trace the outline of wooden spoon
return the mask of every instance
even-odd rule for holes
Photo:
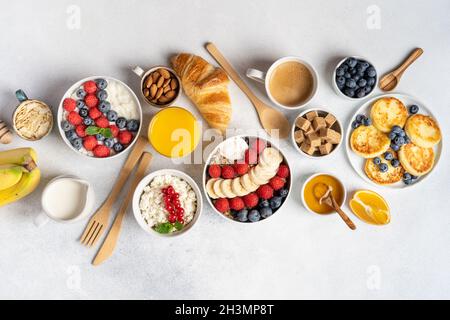
[[[401,78],[405,70],[415,61],[423,54],[423,49],[419,48],[416,48],[404,62],[396,69],[385,75],[380,79],[379,84],[380,89],[384,91],[390,91],[395,89]]]
[[[257,111],[262,127],[272,136],[278,133],[278,137],[283,139],[288,137],[290,130],[290,124],[286,117],[279,111],[263,103],[260,99],[256,97],[250,89],[240,77],[238,74],[213,43],[206,43],[206,49],[234,81],[238,86],[247,96]]]
[[[354,230],[357,228],[356,227],[349,217],[343,212],[339,205],[334,198],[331,191],[332,191],[332,187],[328,185],[322,183],[318,183],[314,188],[314,196],[318,199],[320,204],[324,203],[329,206],[333,208],[347,225],[350,229]]]

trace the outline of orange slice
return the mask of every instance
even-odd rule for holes
[[[389,223],[391,218],[389,206],[388,205],[384,198],[375,192],[368,190],[360,190],[355,193],[349,203],[350,208],[356,216],[365,222],[376,225],[385,225]]]

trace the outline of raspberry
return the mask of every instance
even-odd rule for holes
[[[257,192],[257,195],[261,198],[267,200],[273,197],[273,191],[272,187],[267,184],[259,187],[256,192]]]
[[[236,163],[234,166],[234,168],[236,172],[237,175],[241,176],[247,173],[249,169],[249,165],[246,163]]]
[[[84,89],[86,93],[91,94],[95,93],[97,90],[97,86],[95,82],[96,81],[89,80],[91,81],[86,81],[83,86]]]
[[[208,169],[208,174],[213,178],[219,178],[221,175],[221,167],[219,165],[215,164],[211,165],[210,165]]]
[[[89,117],[93,119],[94,120],[95,120],[102,116],[102,114],[100,110],[97,109],[99,108],[91,108],[89,111]]]
[[[224,213],[228,211],[229,211],[230,207],[229,206],[229,201],[225,198],[219,198],[221,199],[217,199],[214,204],[215,207],[219,212]]]
[[[258,160],[258,154],[252,149],[247,149],[245,152],[245,162],[248,164],[256,164]]]
[[[120,129],[115,125],[110,125],[109,127],[112,133],[113,137],[117,137],[119,133]]]
[[[282,166],[281,164],[278,170],[277,175],[277,176],[283,178],[287,178],[289,175],[289,169],[287,165],[282,164]]]
[[[98,99],[95,95],[91,94],[88,94],[85,98],[85,104],[90,108],[96,107],[98,103]]]
[[[133,136],[132,135],[129,131],[125,130],[124,131],[120,131],[118,137],[119,142],[123,145],[125,145],[129,144],[132,140]]]
[[[75,130],[77,135],[82,138],[84,138],[86,135],[85,131],[86,127],[85,125],[81,124],[77,126],[76,126]]]
[[[277,176],[276,176],[271,179],[270,178],[269,185],[275,190],[279,190],[279,189],[283,188],[284,184],[285,184],[285,180],[284,179]]]
[[[95,121],[96,126],[102,128],[107,128],[109,126],[109,122],[107,118],[103,116],[100,117],[96,120]]]
[[[257,139],[252,143],[250,148],[253,150],[258,154],[260,154],[266,147],[266,142],[260,139]]]
[[[257,195],[255,193],[251,193],[243,197],[243,199],[244,203],[247,208],[251,208],[255,207],[258,203],[259,200]]]
[[[83,121],[82,117],[77,113],[77,112],[73,111],[69,113],[67,117],[67,121],[73,125],[78,126],[76,125],[80,125]]]
[[[74,99],[70,98],[65,98],[63,102],[63,107],[66,111],[70,112],[75,110],[76,108],[76,101]]]
[[[94,148],[93,152],[95,157],[102,158],[110,156],[110,149],[104,145],[98,145]]]
[[[230,208],[237,211],[243,209],[245,206],[244,202],[241,197],[236,197],[229,200],[229,202]]]
[[[232,166],[228,165],[226,165],[222,167],[222,178],[227,179],[231,179],[235,177],[235,172]]]
[[[97,141],[95,137],[96,136],[86,136],[84,139],[83,144],[84,148],[89,151],[92,151],[97,145]]]

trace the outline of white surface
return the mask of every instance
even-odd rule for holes
[[[74,174],[93,183],[99,205],[109,192],[125,157],[102,162],[75,155],[62,141],[55,128],[50,136],[40,142],[27,143],[16,137],[11,147],[32,145],[38,151],[44,176],[38,190],[27,199],[0,209],[0,298],[285,298],[450,298],[450,214],[440,199],[448,199],[450,177],[448,155],[445,149],[440,165],[429,179],[409,192],[372,187],[357,176],[346,159],[344,147],[331,157],[313,161],[300,156],[288,141],[283,149],[294,162],[294,193],[284,211],[271,218],[270,223],[250,226],[228,223],[207,208],[194,229],[183,237],[171,239],[149,237],[135,222],[131,212],[126,216],[121,236],[114,256],[104,264],[94,268],[90,264],[96,249],[86,249],[76,242],[86,223],[66,224],[50,223],[39,229],[32,222],[40,210],[40,192],[47,181],[60,174]],[[166,63],[171,54],[181,51],[197,53],[211,61],[202,44],[212,40],[242,75],[248,67],[266,68],[278,57],[297,54],[314,64],[320,76],[320,91],[310,106],[327,106],[346,124],[360,103],[346,100],[334,94],[330,81],[334,66],[341,57],[352,54],[368,57],[382,73],[396,65],[416,46],[424,47],[425,53],[406,73],[398,89],[424,100],[440,121],[444,137],[449,135],[450,91],[446,88],[450,82],[449,1],[381,1],[236,1],[39,1],[1,2],[0,19],[0,85],[1,117],[9,121],[15,103],[14,91],[21,87],[30,97],[44,100],[55,108],[65,91],[77,80],[93,74],[106,74],[124,81],[137,92],[140,80],[131,70],[132,64],[146,67]],[[369,187],[385,196],[392,208],[392,223],[384,227],[375,227],[354,219],[359,229],[351,233],[337,215],[324,217],[311,214],[302,207],[299,192],[307,175],[319,171],[328,171],[342,178],[350,191]],[[257,117],[246,97],[231,83],[230,92],[234,107],[232,126],[250,129],[257,125]],[[151,169],[176,168],[185,170],[200,183],[202,166],[178,166],[156,154]],[[81,29],[71,30],[66,27],[67,9],[72,3],[81,7]],[[367,29],[367,8],[375,3],[380,9],[381,29]],[[259,96],[264,90],[261,85],[247,81]],[[144,106],[147,123],[156,109]],[[184,96],[178,104],[194,109]],[[298,112],[289,115],[291,122]]]

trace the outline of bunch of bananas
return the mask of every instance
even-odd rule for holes
[[[37,166],[37,153],[31,148],[20,148],[6,151],[0,151],[0,207],[13,202],[17,201],[33,192],[39,184],[41,175],[40,169]]]

